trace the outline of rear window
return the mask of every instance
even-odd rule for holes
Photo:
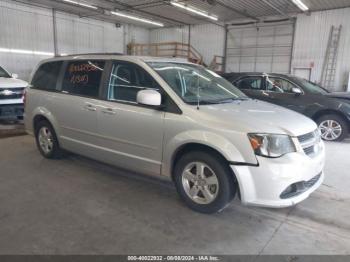
[[[105,65],[105,61],[99,60],[81,60],[79,61],[69,62],[67,66],[62,85],[62,91],[66,93],[90,97],[94,98],[98,97],[101,80]]]
[[[33,88],[45,90],[56,90],[56,85],[58,77],[61,67],[63,63],[62,61],[58,61],[56,62],[49,62],[41,65],[36,72],[31,83]]]

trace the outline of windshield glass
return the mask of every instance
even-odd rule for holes
[[[245,95],[226,80],[215,73],[200,66],[190,64],[186,64],[170,62],[150,62],[149,64],[186,103],[193,104],[198,104],[196,103],[204,104],[219,103],[232,102],[232,100],[243,99],[248,99]]]
[[[328,91],[324,89],[320,86],[317,84],[302,78],[297,78],[298,80],[301,84],[305,91],[306,91],[313,94],[325,94],[329,93]]]
[[[0,77],[9,78],[11,77],[1,66],[0,69]]]

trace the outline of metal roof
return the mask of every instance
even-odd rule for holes
[[[62,0],[14,0],[12,1],[53,8],[62,11],[77,14],[83,17],[90,17],[116,23],[129,23],[151,28],[156,27],[153,25],[149,25],[125,18],[114,16],[107,11],[117,10],[125,13],[163,23],[166,26],[195,24],[212,23],[223,24],[236,19],[258,20],[264,17],[277,16],[287,17],[302,12],[291,0],[177,0],[183,3],[216,15],[220,18],[217,22],[208,19],[188,12],[188,11],[180,9],[171,5],[169,0],[74,0],[96,6],[98,10],[93,10],[86,8],[72,5]],[[350,7],[350,0],[302,0],[309,8],[311,12],[316,11],[341,8]]]

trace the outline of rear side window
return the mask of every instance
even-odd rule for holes
[[[241,89],[256,90],[262,90],[262,77],[246,77],[248,78],[244,78],[237,81],[235,85],[236,86]]]
[[[56,85],[60,70],[63,63],[62,61],[59,61],[55,62],[49,62],[41,65],[36,72],[31,83],[33,88],[44,90],[56,90]]]
[[[102,77],[103,72],[105,67],[105,61],[99,60],[81,60],[69,62],[67,66],[62,85],[62,91],[66,93],[84,96],[88,97],[97,98],[99,94],[99,89]]]

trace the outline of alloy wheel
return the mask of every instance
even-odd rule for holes
[[[319,127],[321,132],[321,136],[324,140],[331,141],[338,139],[342,134],[342,129],[341,124],[334,120],[323,120],[319,125]]]
[[[38,137],[40,147],[43,151],[46,154],[50,154],[53,149],[53,137],[51,132],[48,128],[44,126],[39,130]]]
[[[204,163],[200,162],[192,162],[187,165],[184,169],[182,176],[182,182],[184,190],[189,198],[193,201],[198,204],[208,204],[214,201],[218,195],[219,189],[219,184],[218,179],[215,173],[209,166]]]

